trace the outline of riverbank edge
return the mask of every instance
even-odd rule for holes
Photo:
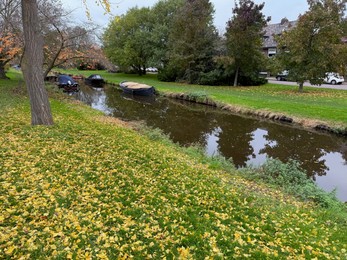
[[[180,93],[157,91],[157,94],[164,97],[182,100],[196,103],[213,107],[235,114],[239,115],[252,116],[265,119],[288,124],[302,127],[306,129],[311,130],[333,134],[341,136],[347,136],[347,127],[336,126],[319,120],[309,119],[302,118],[289,116],[283,113],[279,113],[271,111],[265,110],[256,110],[248,108],[216,101],[208,97],[200,97],[193,95],[189,93]]]
[[[318,119],[290,115],[280,112],[264,109],[253,109],[248,107],[217,101],[205,95],[201,96],[193,92],[169,92],[156,89],[156,94],[164,97],[187,101],[209,106],[218,108],[218,109],[226,111],[233,114],[253,117],[267,120],[290,125],[290,126],[303,128],[307,130],[312,131],[346,137],[347,135],[347,125],[341,123],[330,121],[326,121]],[[106,83],[119,88],[119,83],[117,80],[111,79],[104,75]],[[72,75],[77,73],[76,72],[66,71]]]

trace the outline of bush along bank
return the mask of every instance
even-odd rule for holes
[[[168,92],[164,92],[160,91],[158,94],[165,97],[183,100],[193,102],[204,105],[212,106],[235,114],[239,114],[249,116],[253,116],[280,122],[285,123],[301,126],[308,129],[320,131],[345,136],[347,136],[347,127],[343,127],[329,126],[328,123],[317,120],[308,119],[304,119],[296,117],[291,117],[286,115],[282,113],[277,113],[269,111],[263,110],[256,110],[243,107],[235,105],[227,104],[217,101],[215,101],[211,98],[204,92],[177,93]]]

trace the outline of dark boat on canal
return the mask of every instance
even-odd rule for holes
[[[57,81],[58,79],[58,83],[59,88],[63,88],[63,91],[66,92],[78,92],[79,90],[79,84],[74,81],[70,76],[66,75],[59,75]]]
[[[145,96],[149,96],[154,95],[155,91],[154,87],[145,84],[133,82],[125,81],[124,81],[120,83],[120,86],[124,93],[134,95]]]
[[[85,82],[88,86],[89,85],[93,87],[103,87],[105,83],[105,80],[99,75],[97,74],[93,74],[91,75],[87,78],[85,78]]]

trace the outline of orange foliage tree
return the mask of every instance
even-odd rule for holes
[[[17,37],[11,33],[4,33],[0,32],[0,76],[1,80],[6,78],[5,71],[5,67],[7,63],[8,63],[20,52],[21,48],[17,40]]]

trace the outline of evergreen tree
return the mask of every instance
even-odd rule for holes
[[[234,86],[238,85],[238,80],[239,74],[250,77],[257,76],[260,69],[264,61],[264,56],[261,50],[264,32],[264,28],[270,19],[265,17],[262,13],[264,3],[258,5],[250,0],[240,0],[239,4],[237,4],[233,10],[233,17],[228,22],[225,37],[226,35],[228,53],[229,57],[234,60],[233,65],[235,77],[234,80]]]

